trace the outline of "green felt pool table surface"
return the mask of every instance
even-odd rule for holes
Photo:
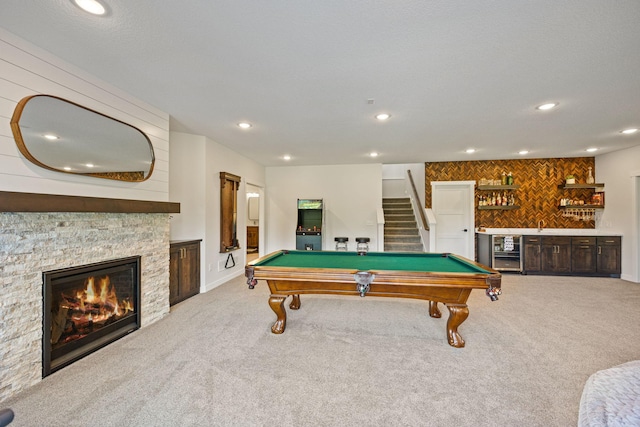
[[[427,253],[370,252],[365,255],[360,255],[356,252],[320,251],[295,251],[280,251],[264,258],[253,264],[254,266],[277,267],[304,268],[344,269],[369,270],[384,270],[407,271],[453,273],[491,273],[491,270],[463,258],[451,254]]]

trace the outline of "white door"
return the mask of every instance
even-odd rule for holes
[[[446,182],[432,182],[432,210],[436,218],[437,230],[434,252],[450,252],[474,260],[475,256],[474,233],[474,191],[475,181],[448,181]]]

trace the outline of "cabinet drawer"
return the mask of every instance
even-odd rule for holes
[[[523,240],[524,244],[533,244],[533,245],[542,243],[541,242],[541,237],[535,236],[523,236]]]
[[[569,236],[546,236],[542,237],[542,244],[545,245],[567,245],[571,244],[571,237]]]
[[[617,246],[621,245],[621,237],[619,236],[605,236],[601,237],[597,237],[597,244],[601,246]]]
[[[571,240],[573,246],[586,245],[595,245],[596,243],[596,237],[584,236],[579,237],[575,236],[577,237],[572,237]]]

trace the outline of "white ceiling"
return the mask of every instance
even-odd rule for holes
[[[266,166],[370,163],[401,163],[522,158],[517,152],[523,148],[532,151],[525,158],[593,156],[584,149],[598,146],[596,155],[640,144],[640,132],[630,136],[620,135],[619,130],[640,126],[640,0],[359,0],[219,1],[100,0],[109,8],[106,17],[94,17],[78,9],[71,0],[26,1],[2,0],[0,26],[172,115],[172,129],[206,136]],[[561,104],[552,112],[538,112],[533,107],[551,100]],[[384,110],[393,116],[387,122],[377,122],[373,115]],[[250,121],[254,126],[247,132],[236,127],[239,121]],[[381,153],[375,160],[367,156],[370,150]],[[289,163],[281,159],[284,153],[293,156]],[[479,150],[473,154],[464,153],[469,146]]]

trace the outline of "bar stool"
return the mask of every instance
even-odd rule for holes
[[[348,237],[335,237],[336,247],[336,251],[346,251],[348,250],[348,246],[347,241],[348,243]]]
[[[366,237],[356,237],[357,246],[356,249],[359,255],[364,255],[368,252],[369,248],[368,245],[370,241],[370,238]]]

